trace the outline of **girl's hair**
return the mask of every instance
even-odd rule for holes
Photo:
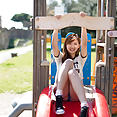
[[[62,63],[67,59],[69,58],[72,59],[68,51],[66,46],[68,45],[66,44],[69,44],[74,41],[73,37],[75,36],[76,37],[79,44],[81,43],[81,41],[77,34],[69,34],[71,35],[67,36],[63,47],[63,52]],[[75,54],[75,58],[76,57],[79,55],[80,49],[79,47]]]

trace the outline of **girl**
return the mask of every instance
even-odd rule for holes
[[[53,33],[53,37],[52,42],[53,52],[57,67],[57,71],[56,76],[54,87],[56,88],[56,114],[64,114],[64,108],[63,110],[62,100],[75,101],[76,101],[80,100],[81,104],[81,110],[80,117],[86,117],[87,115],[88,106],[86,98],[82,80],[83,78],[83,74],[82,70],[86,60],[87,56],[87,31],[85,27],[82,27],[82,32],[81,34],[82,42],[76,33],[71,32],[66,35],[66,38],[63,49],[63,53],[59,51],[58,46],[58,29],[55,29]],[[82,12],[80,12],[80,16],[84,18],[86,14]],[[80,50],[80,45],[81,47],[81,53]]]

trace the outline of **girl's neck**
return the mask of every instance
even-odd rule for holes
[[[75,54],[71,54],[73,55],[70,55],[73,60],[75,58]]]

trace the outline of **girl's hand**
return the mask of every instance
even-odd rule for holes
[[[63,15],[56,15],[55,17],[59,20],[62,16]]]
[[[55,95],[57,88],[58,87],[54,84],[52,88]]]
[[[57,33],[58,33],[58,29],[54,29],[54,32]]]
[[[79,13],[81,17],[83,17],[87,16],[87,13],[86,13],[82,11]]]

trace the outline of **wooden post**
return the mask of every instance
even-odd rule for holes
[[[101,36],[101,31],[97,31],[97,35],[96,40],[97,38],[96,44],[97,42],[96,47],[96,62],[97,62],[102,59],[99,57],[101,56],[99,52],[101,50],[99,49],[101,44],[99,43],[104,43],[102,47],[103,47],[104,51],[104,60],[105,66],[104,68],[102,67],[97,68],[96,75],[96,87],[102,90],[103,91],[108,103],[110,108],[110,112],[112,113],[112,95],[113,79],[113,66],[114,50],[114,38],[109,38],[107,35],[108,31],[106,30],[107,31],[103,31],[103,39],[105,40],[99,40],[102,35]],[[106,16],[109,17],[115,17],[116,7],[116,0],[107,0],[106,3]],[[104,2],[105,3],[103,0],[103,5],[101,5],[101,0],[98,0],[98,16],[101,16],[101,8],[102,10],[101,6],[105,7],[104,6]],[[102,74],[102,70],[105,71],[105,74]],[[103,54],[103,51],[100,52]]]
[[[36,108],[39,96],[41,92],[41,71],[42,73],[41,68],[41,41],[42,35],[44,38],[46,33],[43,31],[39,31],[35,30],[35,17],[38,16],[45,16],[46,14],[46,0],[34,0],[34,6],[33,21],[33,27],[34,33],[33,48],[33,106],[32,117],[35,117],[36,115]],[[45,59],[46,56],[45,47],[46,49],[45,42],[44,40],[44,52],[43,50],[44,55],[43,55]]]
[[[100,89],[100,84],[101,86],[100,81],[101,81],[100,76],[100,68],[98,66],[96,69],[96,87]],[[97,0],[97,6],[98,4],[97,9],[97,13],[98,17],[101,17],[101,0]],[[96,62],[98,62],[100,57],[98,56],[100,56],[99,51],[97,44],[96,45]],[[100,38],[100,30],[97,30],[96,33],[96,43],[98,43]]]
[[[106,80],[105,78],[105,96],[109,105],[111,113],[112,113],[112,97],[113,81],[113,67],[114,61],[113,63],[114,59],[114,38],[109,38],[107,35],[107,31],[106,31],[105,35],[106,41],[105,39],[106,44],[105,53],[106,69],[105,76]],[[115,14],[116,10],[116,0],[107,0],[107,4],[106,8],[107,12],[106,10],[106,16],[108,17],[110,16],[115,17],[116,13]]]
[[[110,54],[111,54],[110,63],[109,62],[110,66],[110,72],[109,70],[110,76],[110,78],[111,82],[110,80],[109,91],[109,103],[111,110],[112,113],[112,100],[113,86],[113,75],[114,61],[114,46],[115,38],[110,38],[111,41],[110,46],[111,47]],[[116,0],[111,0],[111,16],[114,17],[116,16]]]

